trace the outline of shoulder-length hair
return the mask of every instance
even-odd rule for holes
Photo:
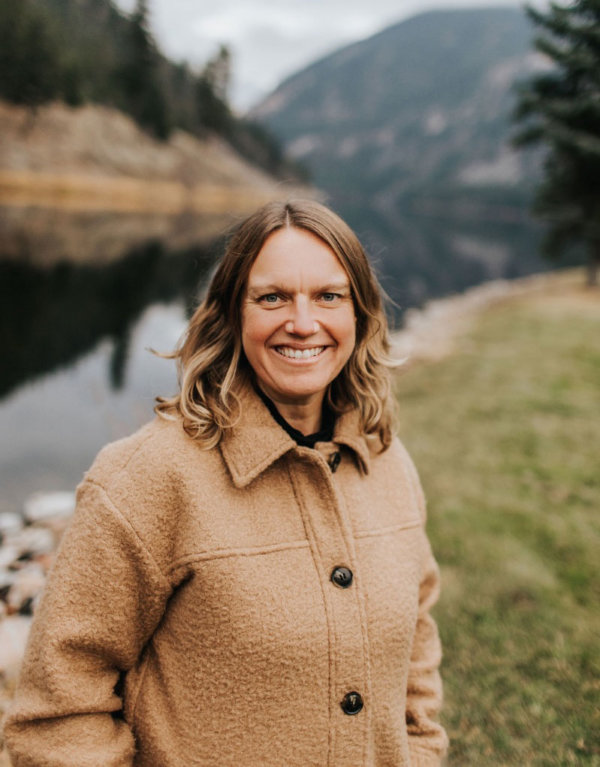
[[[273,232],[284,227],[294,227],[311,232],[331,248],[348,274],[356,319],[356,342],[352,353],[341,372],[329,385],[326,395],[328,403],[336,415],[357,408],[363,434],[379,437],[383,451],[391,444],[394,411],[390,382],[390,370],[395,364],[390,355],[388,327],[382,304],[382,293],[357,236],[341,218],[322,204],[309,200],[268,203],[243,221],[233,233],[209,285],[206,296],[191,318],[180,343],[172,354],[163,355],[177,362],[180,393],[170,398],[156,397],[155,413],[166,418],[182,417],[185,431],[207,449],[217,445],[225,430],[232,427],[240,415],[239,388],[251,380],[252,372],[242,347],[241,310],[249,272],[265,241]]]

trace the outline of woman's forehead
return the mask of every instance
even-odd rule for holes
[[[248,286],[278,284],[288,284],[292,286],[300,283],[329,282],[343,286],[349,284],[349,279],[345,269],[335,253],[322,239],[307,231],[295,228],[285,228],[276,231],[266,239],[253,264],[248,277]]]

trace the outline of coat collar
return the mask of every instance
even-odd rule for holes
[[[241,488],[249,484],[281,456],[297,447],[296,443],[281,426],[276,423],[266,406],[251,386],[245,386],[239,394],[241,413],[239,421],[231,428],[226,430],[220,442],[220,447],[223,457],[232,477],[235,486]],[[370,467],[370,452],[367,440],[360,432],[359,423],[359,413],[354,410],[337,417],[333,441],[338,444],[347,446],[354,453],[363,472],[368,474]]]

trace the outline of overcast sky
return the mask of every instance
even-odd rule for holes
[[[169,57],[199,65],[216,52],[220,43],[228,44],[233,56],[233,79],[231,97],[233,104],[242,111],[270,91],[283,79],[312,61],[347,43],[365,38],[395,22],[431,8],[477,7],[522,4],[517,0],[209,0],[149,0],[153,31],[161,48]],[[116,0],[117,5],[129,12],[135,4],[135,0]]]

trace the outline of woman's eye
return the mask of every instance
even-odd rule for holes
[[[266,294],[262,296],[259,300],[264,303],[271,304],[275,304],[279,300],[279,296],[275,293],[270,293],[272,294]]]
[[[326,302],[334,302],[338,297],[339,299],[339,294],[334,293],[330,292],[327,292],[322,294],[322,300]]]

